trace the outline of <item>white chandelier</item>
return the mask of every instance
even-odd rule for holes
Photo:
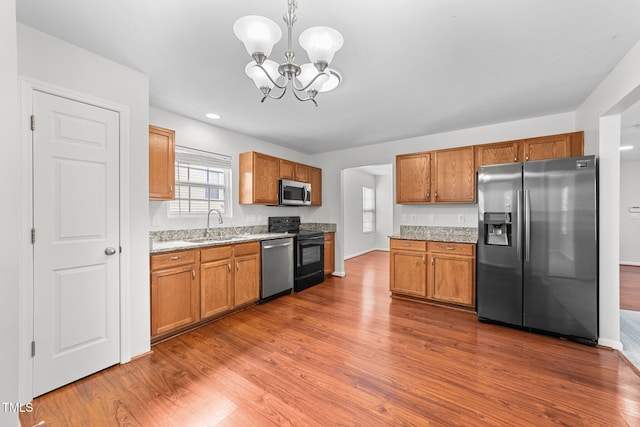
[[[262,102],[267,98],[281,99],[289,87],[299,101],[311,101],[317,106],[315,98],[319,92],[327,92],[336,88],[341,82],[341,74],[328,67],[334,55],[343,45],[343,37],[337,30],[327,27],[311,27],[301,33],[299,43],[307,53],[311,62],[300,65],[294,64],[295,54],[292,49],[292,28],[297,19],[295,13],[297,6],[297,0],[288,0],[288,12],[282,16],[288,28],[288,48],[285,54],[286,62],[280,64],[268,59],[273,47],[280,39],[282,35],[280,27],[270,19],[260,16],[252,15],[239,18],[233,26],[234,33],[243,43],[248,53],[254,59],[245,66],[245,72],[254,82],[263,95]]]

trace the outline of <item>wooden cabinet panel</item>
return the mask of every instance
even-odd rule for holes
[[[278,158],[255,152],[240,153],[240,175],[239,179],[240,187],[240,193],[239,202],[242,204],[272,204],[274,205],[278,203],[278,184],[280,164]]]
[[[438,202],[456,203],[465,202],[475,202],[476,182],[476,175],[474,167],[474,150],[472,146],[452,149],[435,151],[433,154],[433,178],[434,192],[433,201]]]
[[[335,233],[331,232],[326,232],[328,233],[324,233],[324,275],[327,276],[332,274],[335,270]]]
[[[529,161],[570,157],[571,153],[571,137],[569,134],[559,135],[522,140],[522,148],[524,156],[524,161]]]
[[[322,206],[322,169],[314,167],[309,167],[309,182],[311,185],[311,206]]]
[[[480,145],[475,146],[475,167],[476,171],[479,166],[516,162],[520,161],[519,145],[518,141],[510,141],[508,142],[496,143]]]
[[[288,161],[289,160],[280,159],[279,162],[279,177],[280,179],[284,179],[293,180],[294,178],[294,162]]]
[[[431,153],[426,152],[401,155],[396,156],[396,203],[401,204],[426,203],[431,201]]]
[[[195,264],[197,260],[197,251],[183,251],[179,252],[174,252],[151,255],[151,270],[156,270],[170,268],[190,264]]]
[[[173,200],[175,192],[175,131],[154,126],[149,126],[149,200]]]
[[[431,261],[431,265],[429,278],[428,295],[430,299],[459,305],[470,306],[475,306],[474,279],[475,262],[473,257],[438,254],[434,253],[430,255]]]
[[[416,240],[394,239],[390,239],[390,249],[408,250],[426,252],[427,248],[427,242],[422,240]]]
[[[251,255],[237,256],[234,258],[235,266],[234,293],[234,306],[236,307],[257,301],[259,297],[260,277],[260,261],[258,253]]]
[[[439,242],[433,241],[429,241],[427,245],[427,252],[439,252],[447,254],[466,255],[474,256],[475,249],[473,244],[461,243]]]
[[[210,262],[202,263],[200,269],[200,314],[202,319],[221,314],[233,309],[233,285],[232,262],[232,258],[228,258]]]
[[[308,183],[309,181],[309,167],[305,165],[297,163],[295,163],[294,166],[294,180],[296,181]]]
[[[223,246],[217,246],[206,248],[201,250],[200,253],[201,262],[207,262],[219,260],[224,260],[232,258],[234,252],[234,246],[230,245],[225,245]]]
[[[151,335],[154,336],[172,331],[188,325],[199,320],[197,288],[198,284],[195,266],[183,266],[175,268],[159,270],[151,273]]]
[[[418,296],[426,296],[426,281],[427,277],[426,252],[390,250],[390,288],[391,292],[402,294]]]

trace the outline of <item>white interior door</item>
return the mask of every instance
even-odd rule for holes
[[[42,92],[35,91],[33,99],[35,126],[33,133],[33,221],[35,233],[34,254],[34,331],[35,353],[33,360],[33,394],[38,396],[117,363],[119,357],[119,113]]]

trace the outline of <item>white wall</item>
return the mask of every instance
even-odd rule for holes
[[[375,233],[363,233],[362,229],[363,225],[362,218],[362,204],[363,200],[362,191],[363,186],[371,188],[375,191],[376,185],[375,176],[355,169],[348,169],[343,171],[344,235],[344,258],[349,258],[369,252],[375,249],[376,241],[376,237]]]
[[[20,212],[15,207],[22,203],[18,185],[6,185],[10,183],[16,183],[16,177],[20,177],[20,147],[18,125],[17,55],[16,46],[16,16],[14,0],[0,0],[0,95],[0,128],[3,134],[2,155],[0,159],[0,179],[5,185],[0,186],[0,199],[4,205],[12,208],[2,210],[0,225],[0,234],[4,243],[0,246],[0,269],[2,276],[0,283],[0,341],[2,345],[0,352],[0,402],[14,403],[18,401],[19,343],[18,329],[19,321],[19,274],[20,256],[19,243],[21,238],[27,238],[26,234],[20,234]],[[6,411],[0,406],[0,426],[19,426],[18,413]]]
[[[369,165],[388,164],[395,164],[395,156],[399,154],[511,140],[576,131],[574,112],[565,113],[468,129],[389,142],[357,148],[318,154],[313,157],[317,164],[323,171],[323,206],[317,213],[323,220],[337,223],[336,244],[336,272],[344,271],[344,244],[342,212],[340,193],[340,172],[345,169]],[[413,225],[427,225],[433,214],[433,224],[445,225],[477,226],[477,205],[451,205],[445,206],[423,205],[394,205],[393,214],[393,233],[398,232],[404,214],[410,215],[414,213],[418,219]],[[457,216],[460,212],[465,215],[465,223],[457,223]]]
[[[629,213],[629,208],[633,206],[640,207],[640,187],[637,186],[640,182],[640,161],[628,161],[620,163],[620,263],[624,264],[640,266],[640,213],[634,214]]]
[[[599,309],[600,322],[599,328],[600,344],[621,349],[619,317],[619,293],[620,213],[620,157],[619,153],[620,133],[620,113],[640,100],[640,42],[638,42],[576,111],[576,128],[585,130],[585,153],[599,155],[599,184],[600,188],[599,215],[600,228],[599,243],[599,284],[600,288]],[[603,224],[607,224],[607,233],[603,232]]]
[[[389,236],[393,234],[393,210],[394,202],[393,177],[390,175],[378,175],[376,178],[376,238],[375,247],[379,250],[389,250]]]
[[[300,216],[303,222],[316,222],[318,207],[291,207],[248,205],[239,205],[238,200],[239,176],[239,154],[248,151],[255,151],[310,165],[314,165],[307,155],[261,140],[227,130],[152,106],[150,110],[150,124],[174,130],[176,134],[176,145],[184,146],[226,155],[232,156],[232,192],[233,196],[232,217],[226,217],[221,227],[229,226],[260,225],[266,225],[268,216],[279,216],[296,215]],[[175,217],[171,218],[167,217],[168,202],[151,201],[150,206],[150,216],[151,230],[170,230],[179,229],[202,228],[206,227],[206,217],[194,218],[183,218]],[[219,226],[216,220],[212,222],[215,226]]]
[[[129,272],[128,280],[131,305],[127,314],[130,318],[131,327],[130,334],[130,349],[132,356],[147,352],[150,348],[149,282],[148,205],[148,123],[149,84],[147,76],[26,26],[17,24],[18,52],[18,71],[21,75],[111,103],[128,107],[130,121],[127,136],[130,142],[129,165],[124,171],[130,178],[130,186],[122,190],[129,193],[129,227],[121,232],[129,238],[129,247],[123,247],[122,264]]]

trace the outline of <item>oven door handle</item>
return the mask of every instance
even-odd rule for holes
[[[324,236],[319,238],[306,239],[303,241],[298,240],[298,244],[303,247],[310,246],[317,246],[320,244],[324,244]]]

